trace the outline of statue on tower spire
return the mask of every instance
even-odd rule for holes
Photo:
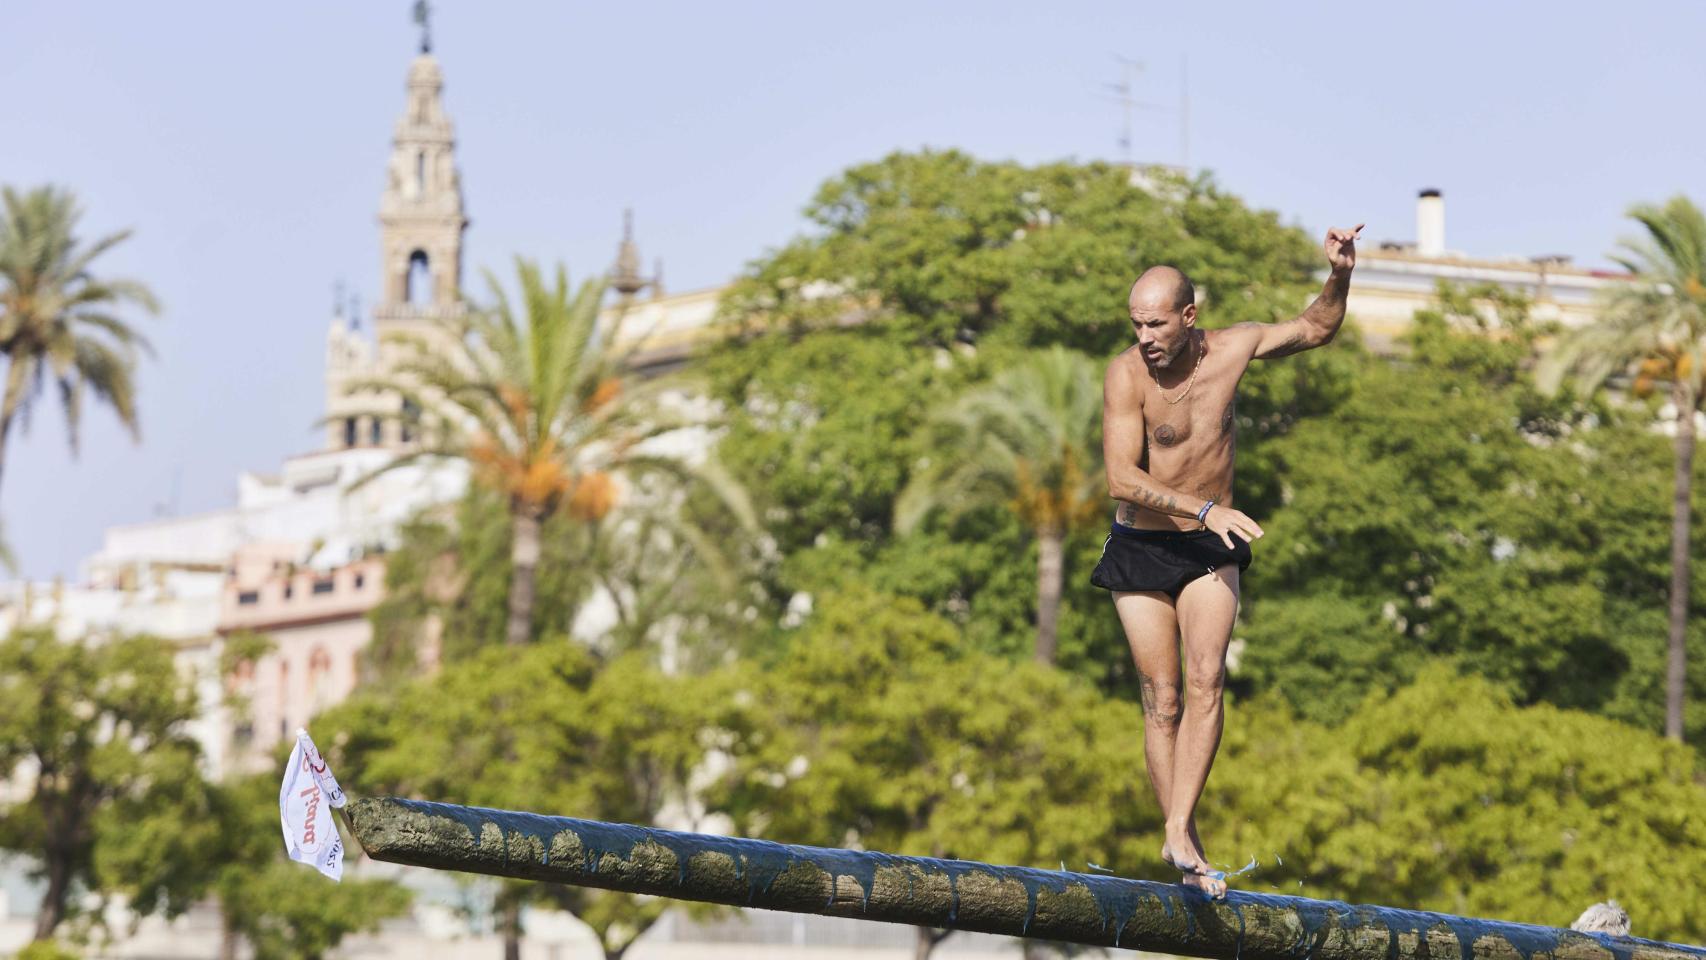
[[[430,25],[429,21],[430,7],[427,0],[416,0],[413,9],[413,20],[421,29],[421,37],[420,50],[422,54],[430,53],[431,48]]]

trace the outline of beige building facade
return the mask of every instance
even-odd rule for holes
[[[1529,299],[1532,317],[1538,321],[1556,321],[1569,328],[1593,321],[1598,297],[1608,286],[1629,281],[1627,273],[1573,267],[1567,257],[1549,256],[1488,258],[1471,256],[1446,246],[1445,201],[1441,191],[1432,188],[1419,191],[1416,212],[1416,240],[1360,244],[1347,314],[1376,350],[1389,350],[1410,323],[1415,312],[1433,305],[1440,282],[1462,287],[1490,284]],[[1484,306],[1486,318],[1496,320],[1489,304]]]

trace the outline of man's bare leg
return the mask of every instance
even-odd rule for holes
[[[1224,894],[1225,883],[1208,876],[1189,876],[1209,870],[1206,854],[1195,832],[1194,814],[1219,745],[1223,727],[1222,696],[1226,653],[1239,604],[1239,570],[1235,567],[1219,569],[1184,586],[1175,605],[1181,633],[1186,695],[1179,723],[1172,768],[1171,796],[1166,806],[1166,840],[1177,864],[1187,872],[1187,880],[1215,897]]]
[[[1144,742],[1146,767],[1165,820],[1171,804],[1174,778],[1174,764],[1181,713],[1179,643],[1179,628],[1172,599],[1160,592],[1116,592],[1112,595],[1138,671],[1144,718]],[[1161,858],[1171,865],[1174,859],[1171,849],[1164,843]],[[1194,820],[1189,824],[1189,832],[1195,843],[1196,831]]]

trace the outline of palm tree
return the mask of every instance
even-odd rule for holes
[[[1065,537],[1093,523],[1107,507],[1107,497],[1100,452],[1101,376],[1091,359],[1059,346],[1032,354],[983,385],[970,390],[930,421],[931,454],[895,501],[895,529],[903,534],[913,529],[935,508],[943,508],[949,518],[975,508],[999,504],[1011,509],[1034,534],[1038,542],[1036,660],[1054,662]]]
[[[381,378],[350,384],[349,394],[391,394],[403,402],[383,415],[396,419],[423,417],[419,446],[388,464],[384,471],[426,459],[445,458],[468,462],[476,479],[506,497],[512,532],[506,643],[523,644],[530,640],[541,525],[561,508],[580,521],[596,522],[617,506],[624,479],[631,485],[650,475],[709,486],[750,530],[757,525],[745,496],[711,460],[698,465],[682,457],[646,451],[641,445],[648,439],[703,422],[668,410],[664,394],[693,387],[687,374],[643,380],[629,370],[630,353],[613,348],[621,318],[607,330],[598,330],[597,317],[608,284],[603,276],[586,281],[571,296],[566,272],[560,265],[549,283],[535,264],[517,257],[520,314],[493,274],[485,273],[493,304],[446,319],[433,335],[390,334],[399,358]]]
[[[1623,241],[1621,254],[1612,257],[1635,275],[1631,283],[1614,286],[1604,295],[1600,321],[1565,334],[1538,368],[1540,383],[1553,391],[1571,375],[1580,390],[1593,392],[1615,373],[1633,374],[1633,386],[1638,395],[1664,385],[1676,414],[1665,734],[1674,740],[1683,740],[1692,466],[1696,439],[1695,418],[1706,397],[1706,216],[1688,198],[1678,195],[1664,205],[1638,204],[1628,214],[1645,228],[1646,236]]]
[[[50,377],[57,388],[66,419],[71,449],[76,453],[84,392],[111,407],[134,438],[139,435],[133,374],[137,352],[150,352],[146,340],[112,312],[127,301],[153,314],[160,308],[153,294],[142,283],[127,279],[98,279],[90,274],[91,261],[130,236],[128,229],[83,245],[74,232],[81,214],[71,192],[45,185],[22,194],[4,187],[0,224],[0,352],[9,357],[4,386],[0,393],[0,469],[11,429],[20,416],[27,426],[32,409]]]

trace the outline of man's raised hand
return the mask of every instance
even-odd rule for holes
[[[1354,242],[1365,224],[1359,224],[1352,229],[1329,228],[1324,245],[1331,269],[1336,272],[1353,270],[1355,263],[1355,249]]]
[[[1236,549],[1229,535],[1235,534],[1248,543],[1263,536],[1263,530],[1250,518],[1238,510],[1217,505],[1210,508],[1203,520],[1205,527],[1219,535],[1229,550]]]

